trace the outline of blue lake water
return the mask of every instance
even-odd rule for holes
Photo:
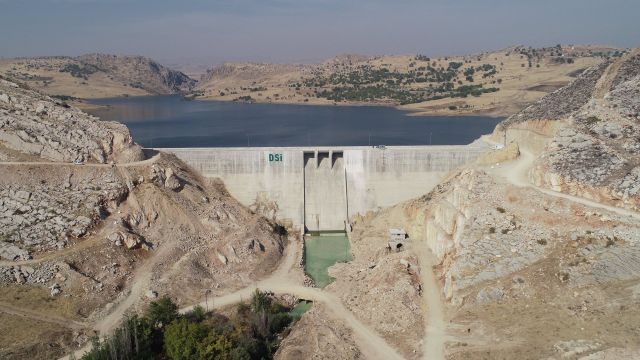
[[[405,145],[448,145],[467,144],[484,134],[490,133],[501,119],[481,116],[407,116],[407,113],[390,107],[368,106],[333,106],[254,104],[208,101],[189,101],[177,96],[152,96],[148,97],[113,98],[92,100],[92,104],[109,105],[89,112],[106,120],[115,120],[127,125],[136,141],[146,147],[229,147],[252,146],[308,146]]]

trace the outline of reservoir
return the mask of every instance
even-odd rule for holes
[[[408,113],[391,107],[371,106],[334,106],[255,104],[209,101],[188,101],[179,96],[150,96],[146,97],[128,97],[91,100],[92,104],[107,105],[87,112],[106,120],[118,121],[127,125],[136,141],[146,147],[169,148],[202,147],[261,147],[284,146],[358,146],[381,145],[460,145],[470,143],[482,135],[492,132],[494,128],[502,119],[482,116],[407,116]]]

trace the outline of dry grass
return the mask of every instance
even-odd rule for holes
[[[486,93],[478,97],[456,98],[448,98],[401,106],[401,109],[411,111],[418,115],[436,114],[445,115],[478,114],[494,116],[504,116],[512,114],[548,93],[565,85],[573,79],[571,74],[601,62],[603,58],[593,57],[576,57],[574,62],[559,64],[546,57],[528,67],[528,59],[507,49],[500,51],[478,55],[450,57],[433,59],[429,62],[416,60],[414,55],[403,55],[385,56],[353,63],[345,68],[354,68],[361,65],[369,65],[373,68],[386,68],[392,71],[406,73],[420,66],[432,65],[436,68],[442,67],[447,68],[449,62],[465,62],[464,68],[471,66],[475,67],[485,64],[495,65],[498,70],[498,74],[486,78],[476,75],[473,82],[462,79],[462,85],[473,85],[482,84],[486,87],[499,87],[500,91],[492,93]],[[338,102],[316,97],[312,90],[303,86],[299,90],[289,85],[296,83],[301,83],[303,79],[312,77],[312,73],[328,74],[337,69],[329,62],[318,65],[293,66],[258,64],[230,64],[226,73],[201,82],[198,86],[204,93],[203,99],[230,101],[243,96],[250,96],[255,102],[321,105],[362,105],[358,102]],[[390,101],[376,101],[372,104],[385,105],[397,105]],[[414,84],[408,87],[417,89],[425,84]],[[251,91],[250,88],[265,88],[265,90]]]
[[[47,359],[56,358],[67,353],[72,341],[72,333],[69,329],[53,324],[38,321],[27,318],[21,316],[11,315],[0,312],[0,358],[8,360],[13,359]]]

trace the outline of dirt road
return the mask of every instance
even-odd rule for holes
[[[355,340],[366,359],[402,359],[402,356],[381,337],[357,319],[342,303],[338,298],[331,294],[316,288],[310,288],[299,285],[299,268],[295,265],[299,258],[300,245],[293,241],[285,248],[283,260],[274,273],[267,278],[252,285],[230,294],[208,299],[200,303],[180,309],[182,313],[192,310],[194,306],[199,305],[205,308],[220,308],[242,302],[250,298],[255,290],[268,291],[277,294],[290,294],[301,298],[324,303],[329,310],[330,315],[344,322],[353,330]],[[105,317],[94,325],[94,329],[103,334],[108,334],[114,329],[125,314],[129,311],[148,289],[154,264],[162,257],[162,253],[157,253],[152,262],[146,264],[137,271],[134,277],[132,288],[127,296]],[[91,349],[89,345],[73,353],[77,359]],[[68,356],[61,359],[69,359]]]
[[[529,187],[550,196],[561,198],[590,207],[609,211],[624,216],[629,216],[640,220],[640,213],[635,212],[630,210],[600,203],[580,197],[567,194],[539,187],[530,183],[528,174],[532,167],[536,157],[528,150],[520,149],[520,157],[512,162],[506,163],[496,168],[489,170],[489,173],[496,175],[504,179],[508,182],[519,187]]]
[[[435,261],[434,255],[430,251],[425,241],[415,243],[414,251],[416,252],[420,267],[420,275],[423,286],[423,314],[426,314],[425,318],[425,338],[423,342],[423,359],[428,360],[444,360],[444,348],[446,328],[444,317],[443,305],[441,299],[440,290],[433,273],[432,267]]]
[[[0,162],[0,166],[11,166],[15,165],[32,166],[67,166],[72,167],[76,166],[95,167],[104,167],[106,168],[114,166],[119,167],[129,167],[142,166],[151,164],[155,162],[160,158],[161,154],[162,153],[158,153],[151,157],[147,159],[139,161],[134,162],[113,164],[89,163],[78,164],[63,162],[46,161],[32,162]]]
[[[212,308],[220,308],[244,301],[250,298],[255,290],[267,291],[276,294],[290,294],[300,298],[325,304],[331,316],[342,321],[352,329],[356,343],[366,359],[402,359],[404,358],[381,337],[357,319],[342,303],[336,296],[320,289],[301,286],[298,282],[291,279],[297,277],[296,271],[301,271],[295,267],[296,262],[299,258],[299,251],[301,247],[294,243],[290,243],[285,250],[284,258],[280,265],[271,276],[253,285],[233,293],[209,299],[196,305]],[[182,308],[181,312],[191,311],[195,305]]]

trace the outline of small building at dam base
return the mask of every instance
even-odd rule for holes
[[[156,150],[172,153],[205,177],[221,178],[230,193],[244,205],[268,217],[306,232],[344,230],[346,222],[350,216],[393,205],[428,193],[451,171],[474,160],[488,149],[488,144],[477,141],[469,145],[457,146],[399,146],[377,147],[296,147],[222,148],[165,148]]]

